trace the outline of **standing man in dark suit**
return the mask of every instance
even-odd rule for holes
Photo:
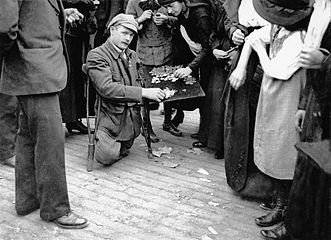
[[[19,129],[17,138],[15,176],[16,192],[15,208],[18,215],[26,215],[40,208],[40,217],[46,221],[52,221],[60,227],[67,228],[83,228],[87,226],[87,220],[71,212],[68,197],[64,158],[64,135],[59,104],[59,92],[65,87],[68,73],[67,57],[64,40],[65,21],[71,22],[81,19],[82,15],[75,9],[64,9],[60,0],[2,0],[0,11],[0,39],[2,66],[0,84],[0,92],[17,97],[21,110],[19,118]]]

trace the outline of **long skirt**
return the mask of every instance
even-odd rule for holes
[[[206,95],[204,108],[209,110],[206,113],[206,117],[205,124],[201,126],[200,131],[198,138],[199,141],[207,143],[207,147],[211,149],[216,149],[217,151],[224,152],[224,111],[225,107],[221,100],[221,96],[223,92],[224,87],[227,76],[227,71],[225,70],[225,66],[224,62],[220,61],[216,61],[213,66],[210,77],[208,89]]]

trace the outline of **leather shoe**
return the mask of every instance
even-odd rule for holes
[[[195,141],[192,145],[192,147],[197,148],[203,148],[207,146],[207,143],[198,141],[196,143]]]
[[[58,218],[52,221],[57,225],[57,226],[66,229],[80,229],[84,228],[88,226],[88,220],[85,218],[79,216],[71,212],[68,213],[68,214]]]
[[[80,121],[76,121],[78,122],[66,123],[66,127],[69,133],[74,133],[74,130],[77,131],[82,134],[88,134],[88,128]]]
[[[286,228],[283,222],[282,223],[273,229],[267,230],[261,230],[260,232],[263,237],[267,239],[282,240],[287,240],[291,239],[287,232]]]
[[[164,131],[168,131],[170,133],[175,136],[179,136],[178,137],[182,136],[182,132],[178,129],[171,123],[167,124],[164,123],[163,125],[163,129]]]

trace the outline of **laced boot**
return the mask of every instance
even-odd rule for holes
[[[277,196],[276,203],[275,207],[267,214],[263,216],[259,217],[255,219],[255,223],[259,226],[264,227],[269,227],[274,225],[282,221],[283,221],[287,204],[287,200],[279,196]]]
[[[281,223],[281,224],[272,229],[268,230],[265,229],[260,231],[261,235],[266,239],[281,240],[290,240],[291,238],[287,232],[284,222]]]

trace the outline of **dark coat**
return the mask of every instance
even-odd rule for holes
[[[98,31],[95,37],[95,47],[99,46],[105,42],[109,35],[108,36],[108,31],[106,31],[106,27],[110,22],[113,17],[120,13],[121,13],[125,12],[125,8],[128,1],[129,0],[100,0],[100,3],[96,10],[95,16],[97,20],[98,27]]]
[[[290,194],[288,207],[285,222],[288,232],[297,239],[307,240],[310,239],[317,239],[326,240],[331,238],[331,201],[330,197],[331,191],[331,166],[330,162],[331,154],[331,139],[330,135],[331,121],[331,55],[324,63],[320,70],[307,70],[307,91],[308,97],[304,98],[305,104],[301,104],[301,107],[306,109],[304,124],[301,136],[302,142],[296,145],[299,151],[294,177]],[[330,23],[322,41],[321,47],[331,51],[331,25]]]
[[[99,127],[106,129],[108,133],[118,141],[128,141],[133,139],[140,134],[141,123],[140,108],[136,104],[142,102],[142,94],[141,83],[138,79],[137,66],[137,54],[133,51],[129,49],[126,50],[126,54],[128,58],[128,66],[126,66],[119,54],[115,49],[112,43],[108,39],[104,44],[89,52],[86,63],[88,74],[98,92],[102,98],[101,114]]]
[[[67,78],[67,56],[64,43],[65,21],[65,17],[63,7],[60,0],[15,0],[18,7],[18,11],[14,13],[14,19],[21,19],[17,22],[17,28],[10,32],[13,37],[11,39],[12,45],[4,54],[2,73],[0,85],[0,91],[9,95],[22,95],[43,94],[61,91],[65,86]],[[11,19],[4,23],[1,18],[1,25],[11,27],[13,23]],[[34,18],[29,17],[32,9],[38,9]]]
[[[211,12],[208,4],[202,3],[194,3],[186,5],[189,9],[189,15],[187,20],[182,13],[178,17],[178,23],[184,26],[187,33],[191,40],[202,45],[202,49],[200,52],[188,66],[194,71],[195,71],[204,64],[209,65],[211,61],[210,62],[211,56],[211,52],[209,42],[209,37],[212,31]]]

